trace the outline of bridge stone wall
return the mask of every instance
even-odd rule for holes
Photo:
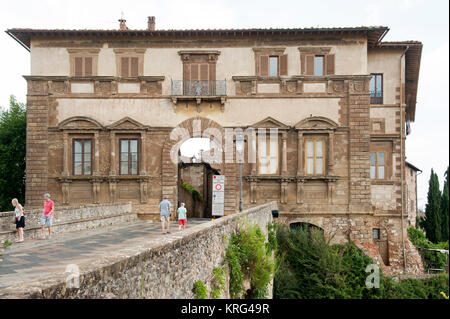
[[[189,228],[181,234],[177,233],[166,235],[158,242],[143,239],[142,244],[135,247],[126,247],[112,255],[99,258],[95,265],[79,265],[79,288],[69,288],[71,284],[77,281],[67,281],[69,274],[55,274],[54,278],[9,288],[0,294],[0,298],[149,298],[194,298],[193,285],[197,280],[201,280],[206,284],[209,292],[212,279],[212,270],[216,267],[224,265],[225,250],[229,236],[238,230],[241,222],[245,220],[249,223],[257,223],[267,235],[267,225],[272,222],[272,210],[277,208],[276,202],[271,202],[230,215]],[[229,298],[228,291],[222,297]]]

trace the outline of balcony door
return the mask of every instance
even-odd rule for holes
[[[196,56],[192,58],[192,62],[184,64],[183,81],[183,91],[184,95],[193,96],[208,96],[215,95],[215,70],[216,66],[215,63],[210,63],[205,57],[205,59],[201,56]]]

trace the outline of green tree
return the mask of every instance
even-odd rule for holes
[[[9,109],[0,108],[0,211],[12,210],[11,199],[16,197],[23,205],[25,196],[25,166],[26,144],[26,108],[25,104],[17,102],[14,96],[10,96],[10,105]]]
[[[448,241],[449,239],[449,166],[444,174],[445,176],[444,186],[443,190],[441,202],[441,236],[441,241]]]
[[[437,243],[441,241],[441,212],[440,205],[442,196],[440,190],[438,177],[432,168],[429,183],[429,188],[427,198],[427,202],[425,212],[425,221],[424,226],[427,238],[433,243]]]

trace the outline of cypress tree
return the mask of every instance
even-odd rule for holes
[[[449,239],[449,166],[444,174],[445,176],[444,186],[443,190],[441,202],[441,241],[448,241]]]
[[[438,243],[441,239],[441,212],[440,205],[442,196],[440,190],[438,177],[432,168],[429,183],[429,188],[427,198],[427,202],[425,212],[425,225],[426,236],[430,241],[434,243]]]

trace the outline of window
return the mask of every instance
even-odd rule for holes
[[[97,76],[98,55],[100,50],[99,48],[67,48],[67,52],[69,53],[70,65],[70,76],[81,77]]]
[[[120,158],[119,169],[121,175],[138,175],[138,139],[120,139]]]
[[[139,58],[137,57],[121,57],[121,77],[137,77],[139,74]]]
[[[258,148],[259,170],[259,174],[277,174],[278,170],[278,138],[270,138],[270,135],[264,139],[262,138],[258,138]]]
[[[380,240],[380,229],[374,228],[372,232],[373,238],[375,240]]]
[[[92,76],[93,74],[93,58],[91,57],[75,57],[74,60],[74,75],[79,77],[88,76]]]
[[[269,76],[276,77],[274,76],[278,76],[278,65],[279,57],[277,56],[270,56],[269,59]]]
[[[314,57],[314,75],[316,76],[320,76],[324,75],[324,56],[320,56],[320,55]]]
[[[386,152],[382,151],[384,152],[371,152],[370,155],[370,178],[373,179],[385,179],[385,174],[386,168],[385,170],[386,162]]]
[[[323,138],[315,138],[313,139],[305,139],[305,151],[306,175],[325,175],[325,142]]]
[[[372,76],[370,82],[370,103],[373,104],[383,104],[383,78],[382,74],[372,74]]]
[[[91,175],[92,159],[92,139],[77,139],[73,141],[73,175]]]
[[[304,75],[320,76],[331,75],[335,74],[335,54],[330,54],[331,50],[331,47],[320,47],[316,48],[308,47],[299,47],[300,54],[301,74]]]
[[[288,55],[284,54],[285,48],[275,47],[271,48],[267,47],[260,48],[254,48],[253,50],[255,54],[255,75],[265,77],[269,77],[288,76]]]

